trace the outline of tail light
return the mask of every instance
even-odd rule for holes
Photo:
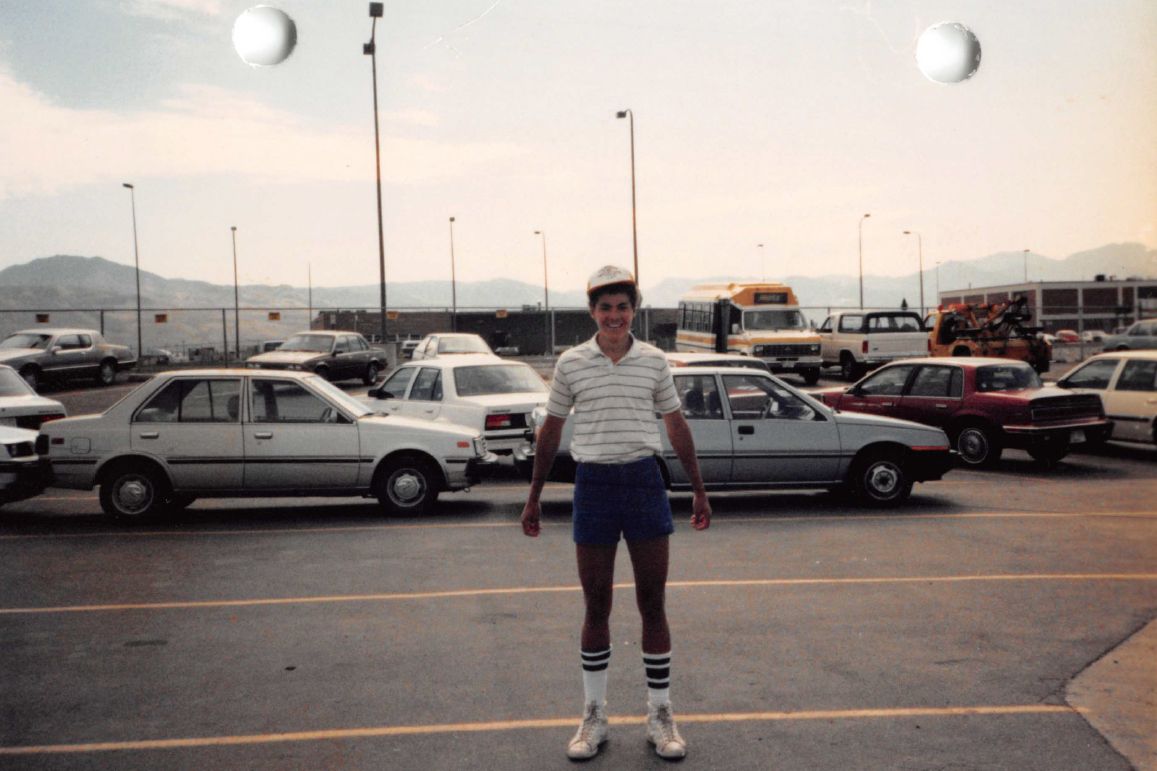
[[[67,417],[62,412],[57,414],[35,415],[30,415],[17,417],[17,427],[33,430],[37,430],[45,423]]]
[[[486,416],[485,429],[490,430],[508,428],[513,427],[513,415],[509,414],[492,414]]]
[[[863,354],[867,354],[869,350],[869,344],[867,339],[862,341],[861,349]]]

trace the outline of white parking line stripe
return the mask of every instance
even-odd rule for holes
[[[407,736],[489,732],[535,729],[561,729],[573,727],[575,719],[563,718],[374,727],[242,735],[28,746],[0,746],[0,756],[35,755],[135,750],[156,750],[265,744],[283,742],[298,742]],[[990,716],[1047,715],[1079,715],[1080,711],[1068,706],[1035,704],[931,708],[909,708],[842,710],[680,714],[679,721],[685,723],[769,722],[829,720],[885,719]],[[610,717],[611,725],[640,725],[645,721],[641,716]]]
[[[62,613],[189,609],[367,602],[385,602],[493,596],[580,592],[580,585],[565,586],[521,587],[349,595],[190,601],[12,608],[0,608],[0,615],[58,614]],[[771,587],[880,585],[887,584],[1054,581],[1157,581],[1157,573],[1129,573],[1075,574],[1011,574],[899,577],[732,579],[668,581],[667,588],[707,588],[752,586]],[[615,583],[614,588],[621,590],[634,589],[634,583]]]

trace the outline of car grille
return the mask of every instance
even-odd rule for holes
[[[805,356],[815,352],[812,345],[806,344],[776,344],[774,345],[767,344],[754,346],[754,354],[757,356],[771,356],[775,357],[792,356]]]
[[[1089,417],[1103,417],[1103,410],[1099,395],[1074,395],[1051,397],[1036,399],[1031,402],[1031,414],[1033,422],[1040,422]]]

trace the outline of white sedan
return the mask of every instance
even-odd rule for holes
[[[434,333],[424,337],[412,351],[411,358],[415,360],[430,359],[445,355],[464,354],[475,354],[497,356],[481,336],[473,333]]]
[[[42,424],[48,421],[66,417],[66,410],[62,403],[53,399],[41,396],[13,369],[5,365],[0,365],[0,426],[10,426],[33,430],[39,429]]]
[[[35,431],[3,425],[0,425],[0,504],[16,501],[35,496],[41,492],[50,481],[51,471],[47,462],[38,454],[36,446],[38,436]]]
[[[483,433],[489,451],[498,454],[509,454],[525,447],[530,415],[535,408],[546,404],[549,394],[547,386],[535,370],[526,363],[474,355],[442,355],[432,359],[425,359],[405,364],[395,370],[380,387],[369,391],[367,402],[376,410],[418,419],[442,421],[468,426]]]
[[[99,484],[101,508],[114,517],[137,518],[186,506],[198,497],[376,496],[387,512],[416,514],[430,511],[440,491],[464,489],[477,480],[482,464],[494,462],[479,432],[461,426],[439,425],[378,414],[316,374],[232,369],[165,371],[134,390],[102,414],[61,419],[44,425],[41,431],[58,488],[91,489]]]
[[[1080,392],[1095,393],[1101,397],[1106,417],[1114,423],[1110,439],[1116,440],[1149,443],[1157,443],[1157,350],[1135,350],[1103,353],[1090,358],[1057,381],[1058,386]]]

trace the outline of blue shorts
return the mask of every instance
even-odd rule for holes
[[[668,496],[658,464],[654,457],[648,457],[625,464],[578,463],[576,472],[573,507],[573,537],[576,544],[591,545],[615,545],[621,536],[628,541],[642,541],[669,535],[675,531]]]

